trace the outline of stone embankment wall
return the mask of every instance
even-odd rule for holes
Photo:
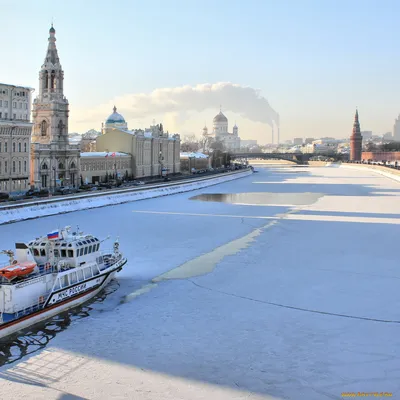
[[[252,171],[248,168],[247,170],[224,173],[217,176],[198,178],[188,181],[177,183],[173,182],[166,184],[154,185],[150,187],[146,187],[118,190],[107,192],[84,194],[80,196],[67,196],[61,199],[42,200],[32,203],[0,206],[0,225],[25,220],[64,213],[119,204],[180,193],[186,192],[226,182],[251,175]]]

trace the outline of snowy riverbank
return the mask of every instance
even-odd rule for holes
[[[81,196],[68,197],[61,199],[56,199],[44,200],[33,203],[5,206],[0,207],[0,225],[6,224],[29,219],[95,208],[135,201],[159,197],[171,194],[181,193],[203,188],[247,176],[252,174],[251,169],[246,171],[226,173],[217,177],[195,179],[189,182],[173,183],[165,184],[150,188],[142,188],[126,189],[122,191],[105,192],[85,194]]]
[[[385,176],[394,180],[400,182],[400,175],[399,175],[397,170],[390,171],[392,170],[389,169],[384,171],[380,168],[386,168],[384,167],[377,168],[369,165],[356,164],[354,166],[350,164],[341,164],[340,167],[343,168],[347,168],[364,171],[370,171],[374,173],[376,173],[380,175]]]

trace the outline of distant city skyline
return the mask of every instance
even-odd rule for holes
[[[237,122],[241,139],[255,139],[262,143],[271,142],[271,127],[260,117],[255,118],[250,112],[263,113],[250,107],[249,93],[258,94],[267,100],[273,110],[280,115],[281,142],[296,137],[348,137],[351,133],[354,111],[357,105],[360,115],[361,129],[380,134],[391,131],[400,111],[397,42],[398,33],[397,16],[400,10],[398,1],[385,1],[385,8],[379,1],[282,1],[250,0],[245,3],[227,1],[193,0],[186,3],[170,0],[166,8],[164,1],[117,1],[112,4],[104,0],[70,1],[67,8],[63,3],[49,4],[41,0],[35,2],[21,1],[17,6],[10,0],[0,0],[4,32],[14,40],[4,41],[2,49],[6,62],[0,63],[0,82],[33,86],[38,93],[38,73],[45,56],[49,29],[53,19],[61,63],[65,72],[65,92],[70,104],[69,131],[82,133],[92,128],[99,130],[115,104],[132,129],[149,126],[154,119],[171,132],[200,134],[205,122],[211,128],[213,118],[219,111],[220,103],[231,127]],[[220,87],[223,82],[225,89],[208,97],[209,105],[195,88]],[[174,108],[170,103],[177,100],[171,94],[186,91]]]

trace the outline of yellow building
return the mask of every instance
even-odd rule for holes
[[[167,170],[169,174],[180,173],[180,135],[176,134],[171,136],[164,132],[162,124],[152,126],[148,129],[129,130],[126,122],[122,115],[118,113],[115,106],[113,112],[107,119],[102,128],[102,134],[96,138],[96,153],[107,152],[111,153],[116,152],[127,154],[131,156],[130,165],[130,169],[135,179],[145,177],[160,176],[163,170]]]
[[[81,180],[80,184],[97,184],[114,178],[122,179],[126,177],[130,178],[132,176],[131,163],[131,155],[118,152],[109,153],[105,152],[83,152],[81,155]]]

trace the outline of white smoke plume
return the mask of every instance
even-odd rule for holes
[[[216,108],[222,105],[223,111],[230,111],[252,121],[264,123],[273,126],[274,123],[279,126],[279,114],[273,109],[265,98],[261,96],[259,91],[253,88],[227,82],[221,82],[213,84],[199,84],[195,86],[186,86],[170,88],[157,89],[148,94],[129,94],[118,97],[114,99],[107,104],[104,104],[89,112],[85,112],[85,117],[95,118],[101,120],[108,115],[114,104],[118,107],[118,112],[124,115],[125,119],[140,119],[160,114],[170,113],[174,115],[179,115],[192,112],[201,112],[207,109]]]

